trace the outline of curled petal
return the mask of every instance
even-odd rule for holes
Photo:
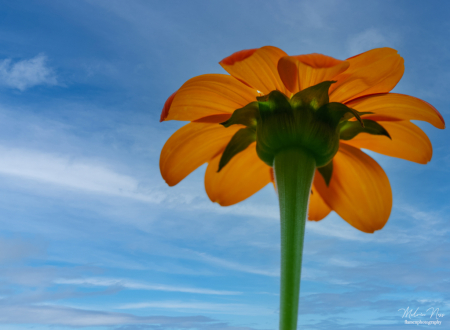
[[[319,193],[315,186],[315,182],[319,179],[319,175],[323,181],[323,179],[318,171],[316,169],[313,185],[312,185],[308,211],[308,220],[314,221],[318,221],[323,219],[331,212],[331,208],[327,205]]]
[[[236,52],[229,56],[223,59],[220,63],[222,65],[233,66],[236,62],[240,62],[251,56],[255,52],[259,49],[257,48],[253,48],[255,49],[249,49],[243,50]]]
[[[271,182],[270,167],[261,161],[256,154],[256,143],[252,143],[249,147],[232,158],[228,164],[219,172],[217,172],[221,155],[218,155],[210,161],[205,174],[205,185],[206,191],[211,201],[219,203],[222,206],[227,206],[235,204],[251,196]]]
[[[309,55],[289,56],[281,58],[278,63],[278,72],[285,86],[290,92],[295,93],[322,82],[331,80],[339,74],[345,71],[349,66],[348,62],[335,59],[331,57],[320,54],[307,54]]]
[[[432,145],[426,134],[418,127],[414,124],[408,121],[381,121],[378,123],[385,128],[391,137],[391,139],[385,136],[379,135],[373,135],[362,133],[350,140],[341,142],[359,148],[368,149],[388,156],[400,158],[415,162],[422,164],[426,164],[431,160],[432,154]]]
[[[164,121],[167,117],[169,113],[169,110],[172,104],[173,100],[176,95],[177,91],[176,91],[167,99],[164,105],[160,118],[160,122]]]
[[[226,71],[239,80],[242,81],[265,94],[267,94],[274,90],[278,90],[286,94],[286,89],[283,84],[277,70],[277,64],[280,58],[287,55],[285,52],[278,48],[271,46],[267,46],[257,49],[242,51],[236,53],[226,58],[219,63]]]
[[[396,85],[403,75],[404,69],[403,58],[398,54],[396,50],[389,48],[377,48],[347,59],[350,65],[347,70],[336,77],[337,83],[332,86],[330,90],[330,101],[343,103],[362,96],[379,93],[386,93],[392,90]]]
[[[209,161],[224,149],[232,137],[242,126],[240,125],[235,125],[229,128],[225,128],[219,124],[195,123],[189,123],[181,128],[172,135],[165,144],[162,150],[160,160],[160,169],[162,176],[169,186],[173,186],[177,184],[189,174],[203,164]]]
[[[161,116],[161,120],[181,120],[192,121],[209,116],[222,114],[230,114],[235,110],[242,107],[251,102],[255,101],[258,94],[256,90],[245,85],[228,75],[220,74],[207,74],[192,78],[182,85],[182,87],[167,100]]]
[[[363,117],[365,118],[375,120],[418,120],[425,121],[440,129],[445,128],[445,123],[443,118],[439,112],[430,104],[420,99],[407,95],[392,93],[373,95],[359,98],[346,103],[347,106],[355,109],[361,112],[371,112],[374,114]]]
[[[366,233],[371,233],[382,228],[386,223],[389,217],[392,206],[392,194],[388,178],[382,168],[370,157],[358,149],[346,144],[341,143],[339,150],[333,160],[333,172],[330,184],[327,188],[322,176],[316,175],[315,186],[326,203],[330,207],[352,226]]]
[[[316,53],[312,53],[310,54],[306,54],[302,55],[292,56],[293,57],[304,64],[316,69],[327,68],[332,68],[342,64],[347,61],[345,61],[339,60],[329,56],[321,54]],[[350,65],[348,64],[345,66],[347,67]]]

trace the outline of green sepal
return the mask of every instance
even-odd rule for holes
[[[331,181],[333,169],[333,160],[332,160],[326,165],[318,168],[319,173],[321,174],[324,179],[327,186],[329,186],[330,181]]]
[[[259,117],[259,109],[258,102],[253,102],[246,105],[245,107],[235,110],[230,118],[226,121],[220,124],[227,128],[228,127],[235,124],[239,124],[244,125],[248,127],[256,128],[257,121]]]
[[[260,117],[263,121],[268,118],[277,113],[282,113],[291,112],[291,106],[288,97],[284,94],[277,90],[275,90],[266,95],[258,97],[257,98],[259,106],[259,113]]]
[[[361,118],[359,114],[356,110],[352,109],[341,103],[336,102],[332,102],[325,105],[318,109],[317,113],[317,117],[325,121],[329,121],[332,126],[337,127],[340,122],[346,114],[352,114],[358,121],[360,126],[364,126],[363,120]]]
[[[353,112],[348,112],[341,118],[341,122],[344,121],[346,121],[356,116],[354,114]],[[360,112],[356,110],[352,109],[353,110],[357,113],[360,117],[364,115],[375,114],[372,112]]]
[[[252,128],[242,128],[234,134],[230,141],[226,147],[221,157],[219,164],[218,173],[235,155],[244,150],[252,143],[256,141],[256,131]]]
[[[366,133],[374,135],[382,135],[386,136],[391,139],[390,135],[385,128],[375,121],[367,119],[363,119],[364,127],[363,127],[358,123],[354,121],[349,121],[341,124],[340,131],[340,140],[350,140],[356,136],[360,133]]]
[[[317,110],[324,105],[329,103],[329,97],[328,93],[331,85],[337,81],[325,81],[315,85],[307,88],[299,92],[292,96],[290,102],[293,108],[296,109],[303,106],[310,106],[313,110]]]

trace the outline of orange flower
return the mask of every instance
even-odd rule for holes
[[[222,153],[232,137],[243,125],[233,125],[227,128],[219,124],[229,119],[234,111],[256,101],[256,97],[278,90],[290,97],[296,93],[324,81],[336,81],[329,89],[329,102],[338,102],[360,112],[362,119],[375,121],[383,127],[391,138],[384,135],[358,134],[350,139],[343,139],[342,134],[338,152],[334,157],[332,175],[328,185],[317,170],[313,184],[309,207],[309,220],[321,220],[333,210],[350,224],[361,231],[371,233],[382,228],[388,220],[392,205],[392,194],[388,178],[381,167],[370,157],[359,149],[364,148],[386,155],[401,158],[423,164],[431,160],[432,146],[426,134],[409,120],[424,120],[441,129],[445,127],[444,120],[433,106],[414,97],[390,92],[402,77],[404,70],[403,59],[394,49],[382,48],[371,50],[343,61],[319,54],[289,56],[283,51],[271,45],[260,48],[240,51],[222,60],[220,64],[229,74],[207,74],[190,79],[166,101],[160,121],[169,120],[191,121],[172,135],[166,143],[161,153],[160,166],[162,176],[170,186],[175,185],[204,163],[208,163],[205,178],[205,187],[209,198],[223,206],[235,204],[249,197],[274,180],[272,168],[258,158],[255,142],[239,153],[218,173],[218,168]]]

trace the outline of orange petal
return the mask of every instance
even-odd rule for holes
[[[349,68],[338,76],[336,78],[338,82],[330,87],[330,102],[340,102],[342,103],[361,96],[378,93],[386,93],[392,90],[401,78],[404,71],[403,58],[398,54],[396,50],[389,48],[378,48],[366,52],[346,60],[350,63]]]
[[[389,118],[400,120],[420,120],[428,122],[434,126],[441,129],[445,128],[445,123],[443,118],[439,112],[431,105],[424,101],[414,97],[406,95],[393,93],[387,93],[389,94],[384,94],[362,97],[346,103],[347,106],[355,109],[361,112],[372,112],[375,114],[366,116],[363,118],[372,119],[376,119],[389,120]]]
[[[316,170],[314,181],[311,189],[311,193],[309,203],[308,216],[308,220],[317,221],[321,220],[327,216],[331,212],[331,208],[328,206],[320,195],[318,191],[315,187],[315,182],[320,179],[317,177],[319,176],[321,177],[320,173]]]
[[[221,64],[231,66],[237,62],[238,62],[242,61],[251,56],[255,52],[259,49],[257,48],[253,48],[255,49],[249,49],[243,50],[236,52],[229,56],[223,59],[220,63]]]
[[[278,72],[286,88],[293,93],[297,93],[299,91],[327,80],[333,80],[334,77],[343,72],[349,67],[349,63],[345,61],[341,61],[321,54],[307,54],[309,55],[289,56],[281,58],[278,63]]]
[[[382,228],[386,223],[389,217],[392,206],[392,194],[388,178],[382,168],[370,157],[358,149],[348,145],[341,143],[339,150],[333,160],[333,174],[329,186],[327,187],[322,177],[318,175],[314,185],[326,203],[337,213],[352,226],[364,232],[371,233]]]
[[[217,114],[219,115],[214,115],[203,117],[193,121],[193,122],[202,123],[222,123],[228,120],[231,116],[231,114]]]
[[[221,156],[220,154],[210,161],[205,174],[205,185],[206,191],[211,201],[216,202],[223,206],[227,206],[235,204],[251,196],[271,182],[270,167],[260,160],[256,153],[256,143],[253,143],[246,149],[235,156],[231,160],[221,171],[217,173]]]
[[[287,55],[284,51],[272,46],[266,46],[255,50],[249,50],[238,52],[226,58],[219,63],[226,71],[236,78],[242,81],[260,91],[264,94],[267,94],[274,90],[278,90],[286,94],[286,89],[279,76],[277,69],[277,64],[280,58]]]
[[[432,154],[432,145],[426,134],[418,127],[414,124],[408,121],[379,121],[379,124],[383,126],[388,132],[392,139],[385,136],[366,134],[368,133],[360,133],[354,138],[350,140],[342,142],[358,148],[368,149],[388,156],[400,158],[415,162],[422,164],[426,164],[431,160]]]
[[[162,176],[170,187],[177,184],[189,174],[203,164],[209,161],[226,147],[231,138],[242,126],[240,125],[233,125],[232,127],[226,128],[219,124],[197,123],[189,123],[181,128],[172,135],[165,144],[162,150],[160,160],[160,169]]]
[[[160,122],[164,121],[167,117],[169,113],[169,110],[172,104],[174,98],[177,93],[177,91],[176,91],[167,99],[164,105],[160,118]]]
[[[243,107],[249,103],[256,101],[256,96],[259,95],[256,90],[246,86],[231,76],[222,74],[207,74],[192,78],[182,85],[182,87],[167,100],[161,118],[163,120],[180,120],[193,121],[208,116],[222,114],[230,114],[235,110]]]

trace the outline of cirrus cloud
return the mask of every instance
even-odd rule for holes
[[[47,57],[43,54],[38,54],[38,55],[30,59],[21,60],[14,63],[11,59],[5,59],[0,61],[0,84],[4,86],[17,89],[23,91],[34,86],[41,85],[57,85],[57,81],[56,76],[52,69],[47,66]]]

